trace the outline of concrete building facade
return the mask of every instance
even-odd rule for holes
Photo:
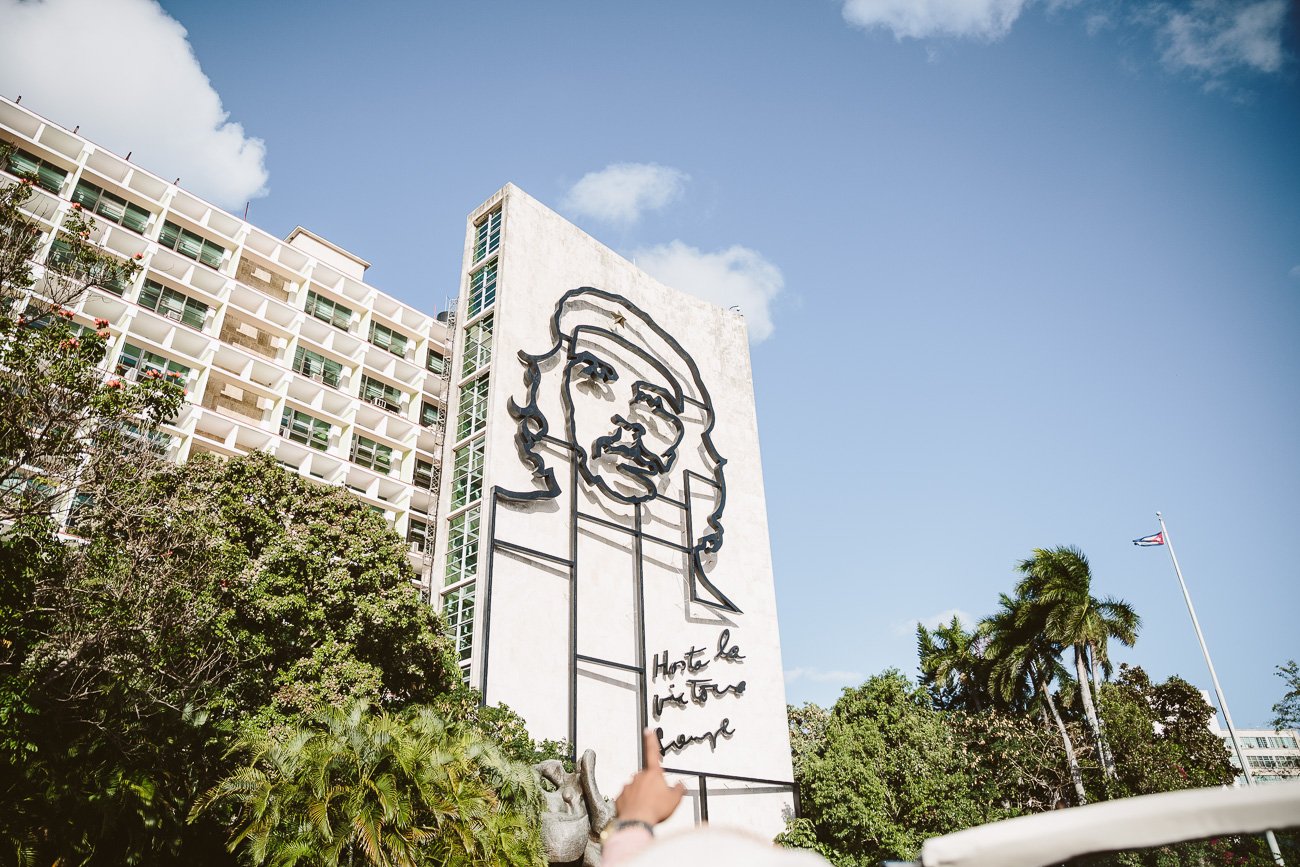
[[[438,480],[448,356],[443,323],[364,282],[367,262],[301,227],[283,241],[9,100],[0,100],[0,138],[17,149],[0,169],[0,181],[36,177],[26,211],[44,235],[42,254],[58,250],[60,224],[76,206],[97,219],[96,241],[107,251],[128,260],[139,256],[140,272],[130,283],[92,288],[72,309],[78,324],[107,319],[111,335],[107,360],[129,379],[149,371],[180,374],[188,391],[187,402],[158,446],[179,462],[201,451],[230,456],[261,449],[303,476],[347,488],[384,516],[411,544],[411,559],[427,589],[431,550],[426,544]]]
[[[662,759],[688,785],[690,805],[676,819],[741,825],[771,837],[794,805],[780,650],[747,337],[742,316],[665,287],[512,185],[506,187],[469,215],[461,296],[455,322],[455,349],[436,560],[442,567],[442,597],[470,679],[490,702],[503,701],[524,716],[534,737],[561,738],[598,754],[597,781],[611,794],[640,766],[643,727],[657,731]]]

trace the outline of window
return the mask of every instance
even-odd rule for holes
[[[397,356],[405,356],[408,341],[407,337],[379,323],[370,322],[369,341],[373,344]]]
[[[325,421],[317,419],[307,414],[285,407],[280,430],[280,435],[294,441],[323,451],[328,448],[331,429],[331,425]]]
[[[122,424],[122,430],[125,436],[158,455],[165,456],[172,446],[174,441],[170,435],[160,431],[151,431],[146,433],[134,425],[128,424]]]
[[[224,248],[170,221],[166,221],[159,238],[160,245],[173,250],[189,258],[194,259],[214,269],[219,267],[225,252]]]
[[[466,328],[462,370],[461,376],[469,376],[490,361],[492,346],[493,316],[489,314],[482,319]]]
[[[435,490],[438,477],[435,466],[433,462],[417,458],[412,482],[418,489],[429,491]]]
[[[121,296],[129,286],[130,266],[88,244],[75,245],[70,236],[60,233],[53,241],[45,263],[60,273]]]
[[[452,584],[473,576],[477,568],[479,541],[480,507],[475,506],[449,519],[445,580],[447,584]]]
[[[432,349],[428,349],[426,357],[426,368],[431,372],[438,374],[442,374],[446,368],[446,359],[442,354]]]
[[[190,371],[188,367],[157,354],[143,349],[130,343],[124,343],[117,362],[119,372],[125,373],[129,369],[136,369],[146,373],[151,371],[156,374],[183,381],[188,378]]]
[[[393,449],[363,436],[354,434],[350,455],[350,460],[359,465],[386,474],[390,471],[393,460]]]
[[[151,280],[146,279],[138,300],[141,305],[173,320],[180,321],[193,328],[201,329],[206,320],[209,306]]]
[[[35,183],[50,192],[59,193],[67,177],[68,172],[24,150],[14,149],[8,156],[8,169],[12,174],[22,177],[31,177]]]
[[[494,302],[497,282],[497,262],[492,261],[471,275],[470,280],[468,307],[468,316],[472,318],[484,310],[490,308]]]
[[[145,231],[151,215],[149,211],[82,179],[73,192],[72,201],[81,204],[85,209],[106,220],[140,233]]]
[[[480,499],[483,485],[483,469],[485,449],[485,438],[481,437],[454,451],[451,499],[451,509],[456,509]]]
[[[335,388],[339,387],[342,369],[342,364],[329,358],[300,346],[296,350],[293,365],[293,370],[311,379],[318,381]]]
[[[422,520],[411,517],[408,522],[407,541],[413,545],[414,549],[422,553],[426,553],[429,541],[429,527],[428,523]]]
[[[320,295],[313,290],[308,290],[305,309],[308,314],[344,330],[349,329],[353,316],[353,310],[339,303]]]
[[[459,409],[456,440],[460,440],[483,429],[487,418],[489,374],[484,375],[462,387]]]
[[[499,208],[490,214],[476,226],[473,263],[477,263],[496,252],[499,246],[501,229],[502,212]]]
[[[363,374],[359,395],[362,399],[386,410],[396,412],[400,410],[402,393],[399,389]]]
[[[427,427],[440,423],[441,419],[441,411],[439,407],[425,400],[421,406],[420,424]]]
[[[475,586],[471,584],[448,591],[444,596],[444,612],[448,634],[453,638],[458,658],[463,663],[472,657],[472,648],[474,617]]]

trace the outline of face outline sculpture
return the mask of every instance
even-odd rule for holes
[[[564,367],[562,400],[565,406],[568,439],[573,445],[578,469],[585,481],[620,503],[642,503],[656,498],[676,463],[686,432],[682,391],[667,367],[625,338],[581,326],[571,335],[570,353]]]
[[[639,504],[662,498],[686,509],[689,534],[690,600],[723,611],[740,613],[740,609],[710,582],[706,574],[723,542],[724,459],[711,441],[715,415],[711,399],[692,357],[642,310],[621,296],[590,287],[569,290],[558,302],[551,321],[552,348],[540,354],[518,353],[525,370],[526,404],[510,399],[509,410],[517,425],[516,446],[541,488],[524,492],[498,491],[503,499],[522,502],[556,498],[562,492],[553,467],[548,465],[541,445],[551,438],[551,424],[539,407],[539,394],[551,370],[560,366],[559,394],[564,416],[565,446],[571,451],[578,474],[589,486],[618,503]],[[675,501],[664,493],[673,481],[688,476],[694,478],[696,492],[708,487],[712,506],[706,517],[691,516],[692,503]],[[684,470],[684,456],[698,451],[704,472]]]

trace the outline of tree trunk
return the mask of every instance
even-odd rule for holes
[[[1057,727],[1064,746],[1072,780],[1080,806],[1085,805],[1088,801],[1083,787],[1081,770],[1075,754],[1072,742],[1064,723],[1057,710],[1045,680],[1039,680],[1038,684]]]
[[[1092,685],[1095,691],[1095,698],[1099,729],[1105,750],[1104,760],[1113,778],[1117,778],[1117,767],[1113,751],[1110,748],[1106,732],[1106,725],[1101,709],[1102,700],[1101,679],[1099,673],[1099,666],[1097,648],[1095,642],[1088,642],[1088,656],[1092,680]]]
[[[1092,698],[1092,693],[1089,683],[1089,675],[1085,661],[1086,648],[1081,644],[1075,644],[1074,649],[1074,657],[1081,699],[1090,728],[1098,749],[1098,755],[1101,760],[1105,777],[1109,779],[1117,778],[1115,767],[1111,760],[1101,731],[1100,724]]]

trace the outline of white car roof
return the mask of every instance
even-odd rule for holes
[[[1300,780],[1235,789],[1227,788],[1195,789],[1128,798],[1010,819],[927,840],[923,845],[920,860],[922,867],[1040,867],[1089,853],[1149,847],[1228,834],[1250,834],[1300,825]]]

